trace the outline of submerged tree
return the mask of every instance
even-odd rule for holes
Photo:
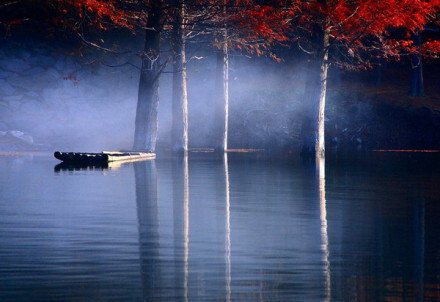
[[[144,29],[144,48],[139,54],[142,61],[139,85],[133,149],[140,150],[155,151],[156,145],[158,125],[157,114],[159,100],[158,97],[159,79],[170,58],[161,61],[160,43],[165,33],[171,33],[173,68],[173,99],[172,104],[173,114],[172,137],[172,149],[176,152],[186,152],[188,148],[188,129],[186,79],[186,57],[185,53],[186,33],[186,0],[167,1],[161,0],[152,0],[135,2],[124,0],[107,1],[97,0],[82,0],[78,1],[66,0],[57,0],[62,4],[68,4],[76,9],[78,15],[75,21],[71,26],[82,24],[92,25],[102,29],[107,29],[115,26],[128,29],[136,33]],[[83,39],[87,43],[102,49],[97,43],[92,43]],[[81,27],[77,26],[76,31],[80,33]],[[81,22],[77,19],[86,20]]]
[[[369,68],[373,59],[380,57],[387,59],[398,59],[403,55],[414,53],[424,54],[415,46],[411,36],[417,33],[426,24],[434,18],[439,8],[439,1],[421,1],[417,0],[407,1],[394,0],[390,1],[370,0],[362,1],[324,0],[298,2],[294,5],[299,5],[301,14],[295,17],[292,23],[292,29],[299,47],[313,56],[318,70],[316,93],[310,101],[312,115],[303,117],[310,122],[303,123],[304,127],[311,130],[302,132],[303,145],[302,152],[313,154],[320,159],[325,156],[324,128],[325,120],[325,109],[328,69],[331,63],[346,68]],[[431,55],[435,52],[434,47],[438,43],[431,43]]]
[[[228,146],[229,102],[229,55],[231,51],[245,52],[256,55],[264,55],[279,60],[274,54],[271,47],[284,42],[288,40],[287,33],[290,17],[297,7],[285,4],[290,1],[280,0],[263,2],[252,0],[241,1],[235,0],[227,0],[217,1],[207,0],[202,2],[207,9],[211,17],[201,23],[205,31],[211,32],[214,39],[214,45],[217,49],[216,57],[215,96],[215,111],[213,135],[214,139],[214,149],[221,153],[226,151]]]
[[[287,15],[292,8],[284,6],[276,10],[275,4],[263,5],[253,0],[242,1],[236,0],[177,0],[172,2],[173,30],[173,36],[172,40],[174,57],[173,72],[173,121],[172,130],[173,136],[172,149],[176,152],[186,152],[188,147],[188,127],[186,81],[186,59],[185,48],[187,37],[205,36],[196,42],[201,43],[212,43],[217,50],[216,55],[216,66],[214,96],[215,110],[213,135],[214,139],[214,149],[219,152],[227,151],[228,135],[229,91],[229,54],[232,49],[245,51],[252,54],[273,56],[270,46],[287,40],[286,32],[289,27],[285,17],[281,19],[281,15]],[[279,4],[281,0],[275,1]]]
[[[218,29],[215,38],[218,49],[216,59],[215,93],[215,106],[214,129],[214,149],[218,152],[223,152],[227,150],[228,136],[229,104],[229,65],[228,16],[228,10],[227,1],[224,0],[221,6],[217,17]]]
[[[176,153],[185,154],[188,150],[188,101],[187,88],[186,65],[186,36],[187,32],[186,25],[186,0],[177,0],[175,3],[174,13],[172,45],[173,47],[173,81],[172,104],[172,151]]]
[[[163,4],[162,0],[154,0],[149,2],[149,13],[146,24],[145,41],[144,47],[141,58],[142,62],[137,104],[135,126],[134,142],[133,147],[134,150],[146,150],[151,152],[155,152],[158,127],[158,108],[159,98],[158,94],[159,84],[159,78],[166,64],[161,62],[160,49],[161,32],[163,27]]]
[[[106,1],[96,0],[58,0],[59,9],[67,14],[68,23],[80,36],[84,42],[108,51],[108,49],[101,47],[96,43],[88,42],[82,34],[84,26],[106,29],[116,27],[128,29],[133,32],[143,29],[145,33],[143,50],[139,54],[141,61],[140,76],[138,90],[138,97],[136,111],[134,140],[133,149],[155,152],[158,124],[157,118],[159,77],[166,65],[161,60],[160,41],[164,23],[164,5],[163,0],[154,0],[135,2],[123,0]],[[70,13],[73,7],[74,14]]]
[[[322,158],[325,153],[324,135],[325,105],[328,67],[332,64],[347,68],[369,68],[372,60],[398,58],[405,54],[436,55],[440,49],[438,41],[429,41],[418,46],[411,38],[436,16],[439,8],[439,0],[424,1],[416,0],[392,0],[388,1],[372,0],[363,1],[327,0],[274,0],[266,1],[248,0],[244,1],[234,0],[193,0],[192,7],[198,17],[191,21],[198,31],[207,33],[216,38],[215,44],[219,49],[219,76],[218,107],[215,148],[220,151],[227,150],[228,98],[228,54],[231,49],[242,49],[258,55],[265,54],[272,56],[271,45],[285,42],[289,36],[304,50],[312,55],[316,72],[315,86],[317,93],[310,93],[310,114],[304,114],[305,119],[303,135],[303,150]],[[187,150],[187,134],[185,64],[185,12],[187,0],[168,1],[162,0],[131,1],[127,0],[56,0],[60,4],[67,4],[79,13],[72,26],[79,30],[82,24],[91,24],[103,29],[114,26],[131,29],[142,28],[145,32],[145,46],[141,53],[142,63],[136,120],[134,149],[155,151],[157,128],[158,80],[166,64],[160,62],[160,38],[166,22],[174,19],[174,69],[176,74],[175,89],[173,138],[175,150]]]

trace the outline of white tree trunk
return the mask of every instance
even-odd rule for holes
[[[172,109],[173,118],[172,119],[172,152],[185,154],[188,150],[188,101],[187,92],[186,59],[186,53],[185,48],[186,44],[185,33],[185,5],[184,0],[179,1],[176,21],[176,25],[174,29],[175,34],[173,41],[174,60],[173,61],[173,86]]]
[[[223,152],[227,151],[228,135],[229,90],[229,78],[228,74],[229,70],[227,32],[226,28],[222,30],[222,46],[218,53],[217,58],[216,92],[215,127],[214,131],[215,133],[215,145],[214,147],[217,152]]]
[[[320,70],[320,87],[319,104],[318,111],[317,128],[317,132],[315,148],[316,157],[317,159],[325,157],[325,107],[326,101],[327,79],[329,65],[328,61],[329,47],[329,31],[327,28],[324,32],[323,41],[324,50]]]

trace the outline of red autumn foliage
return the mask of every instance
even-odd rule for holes
[[[231,46],[258,54],[271,53],[271,47],[275,44],[287,44],[291,41],[297,40],[302,47],[311,52],[316,52],[317,46],[312,44],[315,34],[328,30],[330,34],[330,48],[338,48],[338,63],[342,65],[367,67],[372,57],[382,56],[388,58],[397,58],[403,54],[417,52],[434,57],[439,53],[439,43],[435,41],[427,41],[420,47],[415,47],[412,41],[412,35],[423,30],[424,26],[430,23],[437,25],[440,4],[440,0],[312,0],[308,1],[298,0],[269,0],[265,1],[249,0],[188,0],[188,23],[201,23],[201,29],[212,33],[216,28],[227,27]],[[120,26],[132,30],[137,26],[145,26],[148,15],[148,4],[141,8],[132,6],[130,1],[118,0],[56,0],[60,10],[67,15],[73,11],[76,18],[103,29],[113,26]],[[171,2],[164,9],[169,10],[167,23],[172,24],[173,3]],[[203,10],[203,22],[197,21],[201,14],[196,10]],[[222,15],[222,8],[226,6],[226,15]],[[75,27],[82,23],[76,20]],[[190,17],[197,14],[199,17]]]
[[[228,32],[228,43],[230,50],[235,48],[259,55],[266,55],[278,60],[276,56],[272,51],[273,46],[279,44],[288,44],[289,39],[290,23],[291,16],[299,13],[293,4],[292,6],[290,0],[274,0],[266,1],[244,0],[226,0],[220,1],[203,0],[196,2],[212,11],[212,17],[209,21],[209,25],[214,31],[222,28],[226,28]],[[226,7],[225,12],[221,10]]]
[[[353,1],[343,0],[328,0],[326,1],[299,1],[294,3],[301,13],[292,23],[292,29],[300,41],[310,40],[317,31],[323,33],[326,29],[329,34],[330,49],[337,49],[337,56],[333,57],[334,61],[347,67],[370,67],[369,59],[378,56],[389,58],[398,58],[402,55],[421,51],[425,55],[435,56],[438,52],[438,44],[433,42],[426,43],[420,48],[414,45],[412,38],[415,34],[422,32],[427,24],[438,22],[440,0],[423,1],[419,0],[357,0]],[[311,46],[316,48],[316,44]]]
[[[84,23],[96,26],[101,29],[107,29],[114,26],[123,27],[132,30],[134,29],[136,25],[144,24],[146,19],[146,15],[144,11],[140,10],[136,11],[124,6],[124,1],[106,0],[56,0],[56,2],[60,11],[67,15],[70,14],[66,19],[72,18],[73,27],[77,27]],[[81,19],[81,23],[77,21]]]

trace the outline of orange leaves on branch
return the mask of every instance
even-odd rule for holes
[[[236,35],[232,40],[230,44],[238,49],[259,55],[266,55],[275,59],[280,60],[272,53],[272,47],[277,44],[283,44],[290,40],[289,34],[291,30],[291,21],[298,13],[299,6],[293,4],[300,0],[272,0],[268,1],[242,0],[243,1],[236,0],[235,2],[231,0],[228,12],[228,30],[234,32]]]
[[[440,19],[434,17],[440,15],[440,0],[306,0],[192,0],[193,9],[203,11],[202,24],[209,24],[207,32],[218,32],[227,27],[229,45],[237,49],[261,55],[268,55],[274,57],[272,50],[274,45],[283,45],[296,40],[310,42],[308,50],[316,53],[317,47],[322,47],[322,43],[316,46],[316,37],[328,29],[331,47],[339,49],[335,52],[352,65],[369,66],[368,60],[377,57],[397,57],[404,53],[419,53],[435,58],[440,52],[440,46],[438,41],[429,41],[419,46],[414,45],[412,40],[414,35],[422,31],[429,21],[439,27]],[[55,0],[64,14],[70,16],[74,15],[76,19],[72,24],[86,22],[102,29],[114,26],[124,27],[131,30],[137,25],[145,24],[146,12],[126,9],[135,1],[123,0]],[[170,28],[173,21],[174,2],[170,1],[166,7],[167,23],[163,28]],[[148,3],[143,9],[149,10]]]
[[[423,43],[421,47],[421,53],[425,56],[435,58],[440,58],[440,41],[428,41],[424,43]]]
[[[133,18],[136,14],[135,13],[118,7],[116,1],[112,0],[55,0],[60,6],[60,10],[67,15],[69,12],[77,15],[81,20],[87,16],[87,23],[94,25],[101,29],[108,29],[108,25],[123,27],[132,30],[135,26],[134,22],[132,22]]]
[[[424,43],[422,47],[414,45],[413,38],[422,31],[427,24],[432,23],[439,27],[439,18],[440,0],[330,0],[324,1],[313,0],[295,4],[300,6],[300,15],[291,23],[294,35],[303,41],[307,40],[313,47],[321,47],[316,42],[316,37],[323,33],[325,29],[329,30],[330,47],[336,49],[338,54],[334,59],[342,64],[361,67],[369,65],[368,59],[377,57],[394,58],[398,59],[402,55],[412,53],[420,53],[424,55],[434,56],[439,53],[438,43]]]

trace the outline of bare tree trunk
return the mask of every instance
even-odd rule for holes
[[[172,151],[176,153],[185,154],[188,150],[188,104],[186,78],[186,57],[185,48],[186,44],[185,33],[185,13],[186,13],[184,0],[181,0],[177,2],[178,8],[174,29],[173,50],[174,54],[173,65],[173,84],[172,107],[172,112],[173,116],[172,121]]]
[[[216,102],[215,106],[214,145],[215,150],[220,153],[227,151],[228,135],[229,92],[229,62],[228,51],[227,30],[225,25],[219,36],[221,47],[217,54],[216,86],[215,92],[216,96],[215,95]],[[224,14],[226,19],[226,4],[224,7]]]
[[[157,118],[159,79],[160,74],[163,68],[160,64],[160,35],[162,24],[162,0],[151,1],[151,13],[148,19],[146,34],[145,39],[144,51],[142,55],[142,63],[138,95],[138,99],[136,113],[134,142],[133,147],[134,150],[144,150],[154,152],[156,147],[158,123]]]
[[[329,64],[328,60],[329,48],[329,37],[330,31],[327,29],[325,29],[323,37],[323,55],[321,63],[320,72],[320,86],[319,105],[318,109],[317,130],[317,139],[315,147],[315,154],[317,159],[325,157],[325,108],[326,100],[327,80]]]

